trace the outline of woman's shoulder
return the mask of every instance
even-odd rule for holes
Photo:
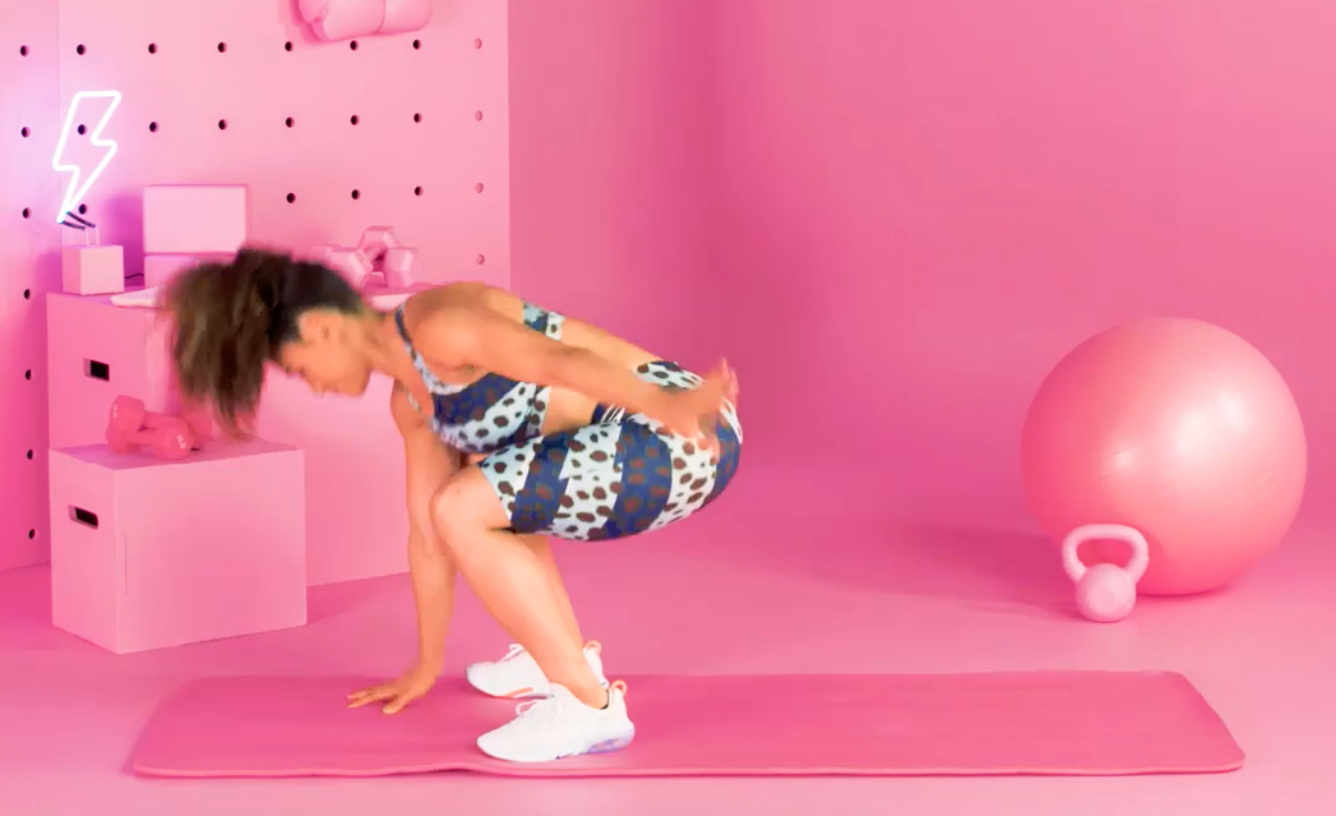
[[[524,301],[505,289],[480,282],[450,282],[413,295],[405,305],[405,321],[411,323],[420,323],[442,314],[453,313],[457,315],[464,312],[484,310],[506,314],[522,314]]]

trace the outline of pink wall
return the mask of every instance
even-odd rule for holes
[[[510,0],[510,57],[513,285],[519,293],[546,305],[591,318],[662,355],[693,365],[707,365],[721,350],[710,338],[718,332],[708,317],[715,313],[709,251],[709,122],[703,114],[710,82],[709,0]]]
[[[65,181],[50,168],[58,130],[73,94],[85,90],[117,89],[125,98],[105,132],[121,149],[86,199],[88,217],[100,225],[104,242],[124,244],[127,273],[143,268],[141,190],[148,184],[246,184],[251,190],[250,240],[300,248],[319,243],[354,244],[365,226],[388,224],[419,251],[428,280],[470,278],[505,285],[509,282],[509,189],[506,7],[492,0],[436,0],[433,20],[420,32],[359,38],[357,45],[315,42],[292,0],[240,0],[210,4],[165,0],[107,3],[100,0],[30,0],[0,9],[0,121],[5,157],[0,185],[0,257],[8,284],[0,345],[5,399],[11,408],[0,425],[0,482],[5,489],[0,568],[43,559],[46,553],[47,368],[44,362],[46,292],[59,289],[57,212]],[[362,402],[317,397],[286,382],[275,382],[261,410],[260,434],[306,450],[310,580],[320,584],[403,569],[406,532],[399,442],[385,407],[389,383],[379,378]],[[119,390],[115,381],[51,398],[108,405]],[[114,345],[84,323],[76,329],[82,345]],[[97,150],[76,135],[70,153],[88,163]],[[83,443],[100,441],[101,427],[88,427]]]
[[[1326,103],[1336,89],[1336,6],[1298,1],[1178,0],[1159,3],[1074,3],[1061,0],[818,3],[814,0],[732,0],[714,5],[713,141],[715,273],[752,315],[735,324],[727,345],[742,371],[752,452],[826,453],[908,475],[925,490],[969,510],[994,502],[1019,506],[1016,446],[1023,413],[1043,373],[1071,346],[1109,323],[1168,312],[1216,321],[1258,344],[1288,378],[1309,424],[1313,487],[1332,481],[1336,396],[1328,358],[1336,333],[1327,302],[1336,290],[1336,183],[1336,107]]]
[[[868,468],[871,489],[914,489],[960,509],[1019,508],[1016,445],[1023,413],[1040,379],[1065,350],[1102,327],[1137,316],[1172,313],[1218,321],[1261,347],[1289,379],[1311,430],[1313,486],[1333,482],[1336,393],[1322,353],[1336,338],[1322,295],[1332,289],[1336,108],[1323,103],[1336,85],[1336,10],[1303,0],[1173,0],[1161,3],[850,0],[729,0],[711,3],[511,0],[515,285],[522,293],[586,313],[666,354],[685,354],[696,365],[727,353],[741,372],[750,461],[801,466],[821,456]]]

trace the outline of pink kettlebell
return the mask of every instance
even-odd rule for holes
[[[1148,543],[1140,532],[1128,526],[1116,524],[1091,524],[1077,528],[1067,535],[1062,546],[1062,557],[1065,571],[1076,585],[1076,600],[1078,609],[1085,618],[1098,622],[1114,622],[1125,618],[1133,609],[1137,598],[1136,585],[1145,573],[1149,563]],[[1087,567],[1078,556],[1080,546],[1087,541],[1100,539],[1125,541],[1133,552],[1126,567],[1110,563],[1101,563]]]

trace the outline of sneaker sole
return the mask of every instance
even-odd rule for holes
[[[601,741],[589,746],[583,753],[584,755],[610,753],[622,750],[629,746],[633,741],[635,736],[634,731],[629,734],[624,736]]]
[[[595,755],[611,753],[625,749],[635,740],[635,730],[627,734],[598,741],[577,752],[538,758],[524,758],[520,759],[498,756],[486,751],[479,743],[479,748],[490,757],[501,761],[530,764],[534,764],[558,761],[564,759],[590,755]]]

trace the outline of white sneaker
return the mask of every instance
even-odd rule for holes
[[[478,747],[487,755],[497,759],[515,762],[546,762],[580,755],[611,752],[625,748],[634,738],[635,728],[628,716],[625,701],[625,684],[619,681],[609,686],[607,707],[598,709],[583,704],[562,685],[550,684],[551,696],[519,704],[515,720],[477,738]]]
[[[494,697],[521,699],[548,696],[550,692],[550,685],[545,675],[531,655],[520,645],[512,644],[508,653],[499,661],[470,664],[466,669],[466,677],[472,686],[482,692]],[[601,657],[601,644],[593,640],[584,647],[585,657],[603,687],[608,688],[608,681],[604,675]]]

